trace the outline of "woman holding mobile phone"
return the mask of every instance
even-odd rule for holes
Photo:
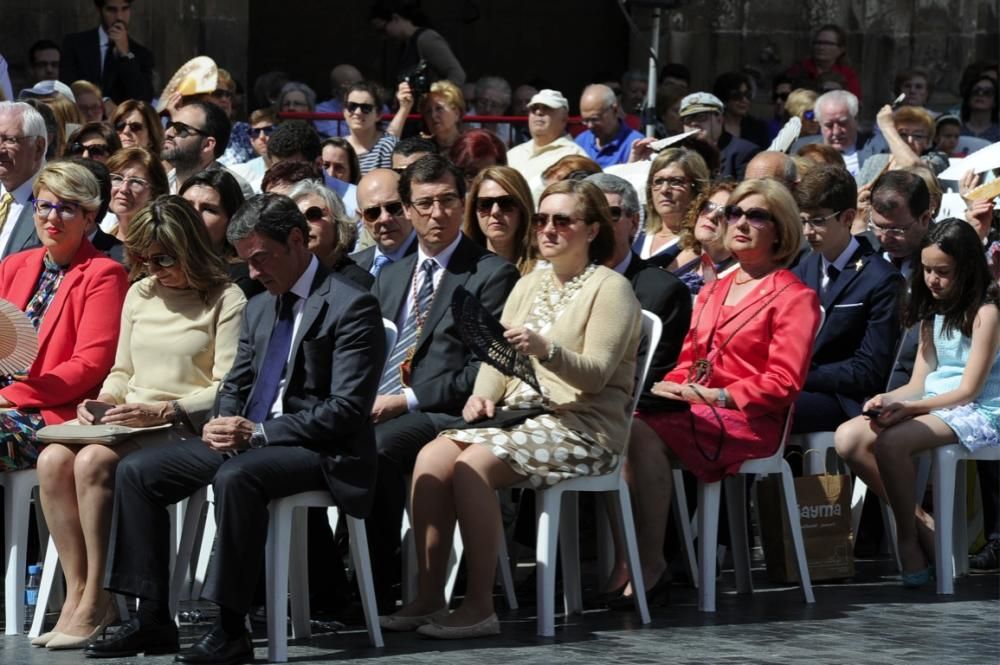
[[[124,244],[131,259],[133,285],[126,294],[114,366],[101,387],[97,400],[86,400],[78,406],[76,414],[80,424],[105,424],[142,428],[171,425],[137,435],[115,446],[49,443],[39,456],[38,469],[42,506],[67,579],[67,597],[54,629],[31,642],[52,649],[81,649],[115,618],[114,605],[102,585],[111,518],[116,464],[136,449],[196,437],[213,404],[218,386],[234,361],[245,298],[239,288],[230,282],[223,259],[214,248],[204,222],[192,206],[179,196],[163,196],[141,209],[130,225]]]
[[[835,434],[836,449],[856,474],[892,508],[896,519],[897,548],[902,566],[902,585],[916,588],[930,581],[934,551],[933,520],[915,500],[915,469],[911,456],[936,447],[958,443],[969,449],[1000,445],[1000,366],[996,362],[1000,348],[1000,290],[991,275],[976,232],[964,220],[950,219],[938,223],[929,233],[920,254],[920,266],[911,274],[910,299],[903,318],[906,327],[920,323],[919,349],[909,383],[890,392],[874,396],[863,405],[864,414],[841,425]]]

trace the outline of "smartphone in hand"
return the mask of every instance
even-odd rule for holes
[[[106,412],[113,408],[113,405],[96,400],[85,400],[84,407],[94,416],[93,424],[100,424]]]

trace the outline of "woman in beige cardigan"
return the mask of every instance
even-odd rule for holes
[[[130,224],[125,241],[135,281],[125,297],[115,363],[94,401],[85,401],[76,409],[79,422],[91,425],[99,412],[103,424],[142,427],[171,424],[170,428],[151,431],[114,446],[50,443],[41,453],[37,463],[43,511],[58,550],[67,585],[67,597],[54,629],[31,642],[52,649],[81,649],[116,617],[110,595],[103,590],[103,577],[112,510],[115,470],[121,458],[139,448],[196,436],[213,404],[218,386],[234,361],[245,297],[229,280],[224,262],[214,250],[201,217],[190,204],[179,196],[163,196],[143,208]]]
[[[386,630],[416,630],[425,636],[449,639],[499,634],[499,624],[493,607],[492,590],[501,520],[495,490],[526,481],[539,488],[582,475],[599,475],[615,469],[628,428],[628,409],[634,385],[635,362],[640,332],[640,307],[627,280],[601,264],[612,254],[614,239],[609,207],[601,191],[591,183],[563,181],[546,188],[533,221],[540,256],[550,264],[523,277],[510,294],[503,313],[507,340],[521,352],[531,356],[543,395],[484,364],[462,415],[468,423],[495,417],[499,412],[543,406],[544,411],[513,426],[446,430],[420,452],[414,472],[412,506],[419,567],[419,592],[414,602],[381,621]],[[466,594],[461,606],[450,616],[444,596],[445,573],[456,519],[462,531],[468,573]]]

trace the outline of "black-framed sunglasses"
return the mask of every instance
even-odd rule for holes
[[[78,142],[72,144],[69,148],[68,153],[72,156],[80,156],[87,154],[91,159],[96,158],[103,158],[111,155],[111,150],[107,144],[94,144],[86,145]]]
[[[175,257],[165,254],[160,254],[147,257],[138,255],[134,256],[135,261],[148,267],[154,264],[162,269],[170,268],[177,264],[177,260]]]
[[[317,221],[323,219],[325,211],[325,209],[318,206],[310,206],[303,213],[305,217],[308,221]]]
[[[478,197],[476,200],[476,209],[479,214],[484,215],[489,214],[492,210],[494,205],[498,206],[501,212],[508,213],[512,212],[516,209],[517,203],[515,198],[510,195],[504,195],[496,197]]]
[[[397,217],[403,213],[403,204],[399,201],[395,201],[365,208],[361,212],[362,216],[368,223],[373,223],[380,218],[383,210],[393,217]]]
[[[264,125],[266,126],[257,127],[249,129],[251,138],[259,138],[262,134],[266,137],[270,137],[273,133],[275,129],[275,125]]]
[[[730,224],[735,224],[745,217],[747,221],[753,228],[760,229],[765,228],[768,222],[774,222],[774,217],[769,211],[759,208],[752,208],[745,210],[737,205],[727,205],[724,209],[724,213],[727,220]]]
[[[133,133],[137,133],[145,130],[145,126],[143,123],[134,121],[132,122],[118,121],[115,125],[116,132],[121,133],[127,128]]]
[[[210,136],[205,130],[199,129],[179,121],[171,121],[166,127],[167,131],[173,130],[175,136],[181,138],[186,138],[194,134],[206,137]]]
[[[351,102],[347,102],[345,107],[348,113],[353,113],[360,109],[361,113],[366,115],[373,112],[375,108],[374,104]]]

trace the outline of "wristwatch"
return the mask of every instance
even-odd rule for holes
[[[728,398],[728,392],[723,388],[719,390],[718,396],[715,404],[720,408],[727,408]]]
[[[253,449],[267,446],[267,442],[262,423],[256,423],[253,428],[253,432],[249,439],[249,447]]]

